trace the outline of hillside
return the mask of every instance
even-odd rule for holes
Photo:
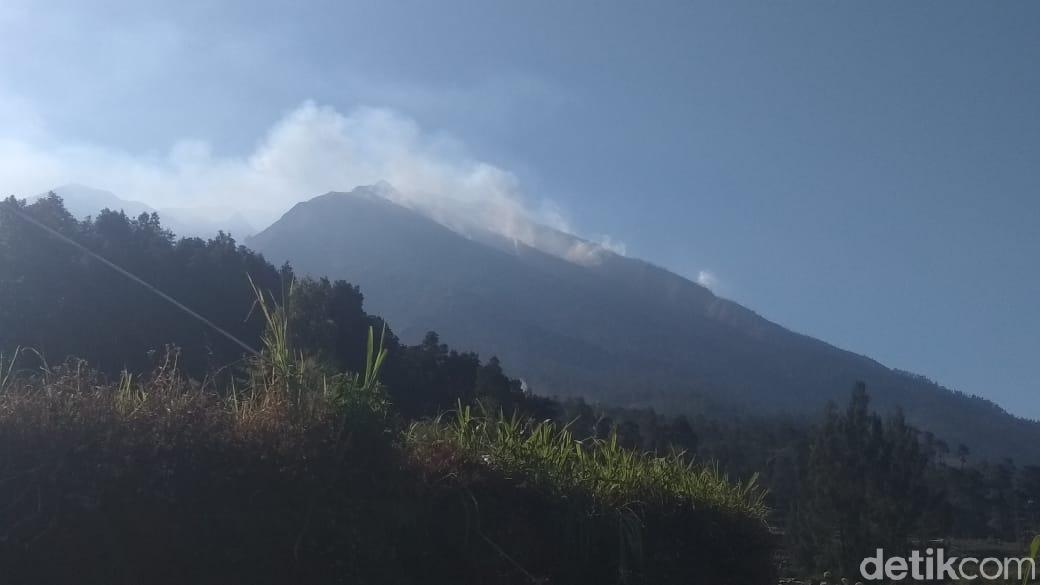
[[[840,400],[857,381],[865,381],[881,410],[902,407],[909,421],[932,432],[952,445],[967,444],[977,453],[995,457],[1012,456],[1021,461],[1040,461],[1040,424],[1016,418],[986,400],[950,391],[918,376],[893,370],[875,361],[784,328],[680,276],[643,261],[598,249],[590,261],[574,262],[469,226],[463,235],[417,212],[380,197],[376,189],[359,188],[351,193],[329,193],[297,205],[270,227],[246,242],[274,263],[290,261],[299,273],[347,280],[360,286],[372,311],[384,315],[404,341],[415,342],[428,330],[436,330],[452,345],[500,357],[538,393],[587,397],[625,406],[651,406],[666,412],[728,412],[816,414],[827,401]],[[572,236],[541,228],[558,242],[592,246]]]

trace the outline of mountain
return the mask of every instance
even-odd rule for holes
[[[158,212],[162,220],[162,224],[179,236],[209,238],[216,236],[221,231],[231,234],[238,238],[246,238],[257,232],[242,213],[226,208],[164,208]]]
[[[650,406],[666,413],[690,412],[809,415],[818,413],[828,401],[844,401],[856,381],[865,381],[878,409],[902,408],[908,420],[945,440],[954,449],[962,442],[979,454],[1040,463],[1040,423],[1014,417],[988,401],[945,389],[921,376],[893,370],[873,360],[789,330],[689,280],[645,261],[621,256],[573,236],[540,225],[522,243],[471,224],[450,228],[420,212],[391,202],[382,187],[329,193],[299,204],[246,243],[274,262],[290,261],[299,273],[343,279],[360,286],[370,310],[386,317],[403,340],[417,342],[427,330],[435,330],[451,345],[497,356],[538,393],[579,397],[630,407]]]
[[[253,235],[256,231],[242,213],[232,209],[219,207],[181,208],[164,208],[158,210],[142,202],[123,199],[108,191],[79,184],[67,184],[50,190],[62,197],[67,210],[74,216],[81,219],[91,216],[96,216],[101,209],[107,209],[124,212],[130,217],[136,217],[143,213],[158,213],[165,228],[182,237],[200,237],[206,239],[214,237],[221,231],[231,234],[238,238],[243,238]],[[39,194],[34,199],[44,196]]]
[[[99,211],[105,208],[116,211],[121,210],[131,217],[135,217],[143,213],[152,213],[157,211],[145,203],[121,199],[111,192],[79,184],[67,184],[50,190],[63,198],[66,209],[74,216],[80,218],[97,215]],[[44,193],[34,198],[44,197]]]

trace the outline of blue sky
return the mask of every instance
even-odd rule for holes
[[[465,192],[465,199],[493,198],[514,212],[560,225],[703,281],[779,323],[970,393],[982,394],[1019,414],[1040,418],[1036,369],[1040,339],[1040,4],[1021,2],[533,2],[266,2],[92,3],[6,0],[0,10],[0,186],[23,196],[74,180],[165,205],[222,203],[277,210],[296,200],[384,175],[417,190]]]

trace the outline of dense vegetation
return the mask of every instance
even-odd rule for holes
[[[148,290],[12,214],[9,205],[72,238],[188,306],[255,349],[260,345],[265,321],[255,305],[255,288],[273,293],[277,303],[285,300],[291,286],[294,301],[290,306],[292,344],[307,355],[342,370],[358,371],[368,327],[383,328],[382,320],[363,311],[363,296],[357,287],[341,281],[296,280],[288,264],[278,269],[225,234],[209,240],[176,237],[163,229],[156,214],[129,218],[124,213],[105,210],[89,221],[78,221],[66,211],[59,197],[51,196],[27,205],[12,198],[0,205],[0,348],[31,347],[48,360],[59,363],[72,356],[113,377],[123,371],[148,371],[168,345],[179,349],[179,369],[197,379],[223,374],[244,355],[242,348]],[[483,365],[475,354],[451,351],[432,333],[418,346],[403,347],[390,331],[385,342],[390,354],[385,377],[397,408],[408,416],[430,415],[454,406],[459,397],[468,402],[480,395],[510,411],[524,399],[518,381],[506,379],[496,358]],[[533,413],[538,411],[538,399],[528,398]]]
[[[820,417],[680,416],[535,396],[506,374],[498,360],[452,350],[432,332],[418,345],[403,345],[379,317],[365,313],[362,291],[347,282],[296,278],[290,266],[277,268],[228,237],[176,240],[153,215],[134,219],[106,210],[90,221],[75,221],[53,196],[28,205],[12,200],[0,204],[0,380],[0,494],[8,504],[0,514],[0,563],[26,582],[61,582],[85,566],[97,582],[234,582],[247,570],[252,582],[320,581],[320,576],[408,583],[433,574],[463,582],[549,578],[551,582],[676,581],[766,583],[774,569],[766,520],[783,536],[785,570],[850,573],[849,566],[871,542],[893,547],[936,537],[1021,543],[1039,528],[1040,467],[975,458],[966,444],[953,448],[894,414],[884,419],[870,410],[866,391],[858,387],[846,409],[830,408]],[[264,354],[258,358],[77,250],[12,215],[11,205],[139,275]],[[369,382],[368,331],[385,331],[378,392]],[[28,579],[40,566],[52,571],[42,579]]]
[[[673,460],[634,456],[609,444],[568,442],[567,453],[584,453],[597,479],[563,475],[552,459],[538,459],[538,447],[552,426],[536,425],[465,446],[451,439],[466,434],[456,427],[430,422],[402,436],[377,383],[378,365],[367,365],[363,376],[333,375],[285,352],[269,351],[273,344],[242,373],[249,379],[233,394],[189,382],[176,371],[174,355],[142,381],[126,375],[113,384],[75,362],[6,378],[0,392],[0,492],[4,496],[2,565],[6,582],[43,583],[262,583],[419,582],[434,577],[439,581],[525,583],[536,577],[556,582],[682,582],[680,575],[717,573],[717,582],[764,582],[773,571],[758,489],[731,487],[720,477]],[[727,544],[738,540],[750,546],[752,564],[727,552]],[[503,469],[499,459],[510,453],[525,466]],[[609,482],[623,479],[626,490],[614,493]],[[679,555],[686,550],[702,551],[703,557]]]
[[[1009,458],[994,461],[975,459],[966,445],[949,446],[931,434],[912,427],[897,413],[884,418],[868,408],[869,398],[863,388],[856,388],[845,407],[822,406],[820,415],[809,419],[738,417],[724,419],[667,417],[646,409],[634,410],[590,405],[578,399],[561,403],[562,414],[580,434],[615,428],[622,444],[637,449],[661,450],[667,444],[696,455],[699,460],[716,461],[731,478],[746,478],[756,474],[769,491],[767,501],[771,509],[771,524],[784,531],[784,568],[795,573],[841,571],[867,542],[884,543],[893,551],[902,547],[892,541],[917,542],[940,539],[956,551],[1017,555],[1040,529],[1040,466],[1019,465]]]
[[[154,356],[168,343],[182,348],[181,365],[190,373],[201,375],[239,359],[242,349],[152,293],[28,223],[13,216],[9,206],[21,206],[27,214],[98,253],[216,322],[235,336],[255,345],[264,327],[260,316],[251,312],[252,293],[247,274],[264,290],[280,291],[286,277],[259,256],[239,246],[230,237],[222,236],[206,241],[193,238],[177,239],[162,228],[156,215],[144,215],[132,219],[119,212],[103,211],[90,221],[79,222],[66,211],[59,197],[51,196],[26,206],[10,198],[0,206],[0,291],[0,347],[30,346],[57,363],[74,354],[108,373],[149,370]]]

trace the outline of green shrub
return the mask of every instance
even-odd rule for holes
[[[678,454],[660,457],[619,448],[616,435],[607,440],[575,441],[569,430],[545,421],[540,423],[499,416],[473,416],[470,408],[460,406],[452,419],[415,423],[406,434],[411,457],[428,475],[427,483],[442,486],[444,505],[450,509],[460,490],[467,496],[453,506],[466,520],[468,531],[492,557],[499,556],[523,574],[552,575],[552,582],[720,583],[768,583],[774,579],[773,541],[765,522],[764,492],[754,482],[731,484],[712,467],[694,466]]]
[[[453,419],[446,424],[442,420],[414,423],[408,433],[409,444],[419,455],[428,450],[449,447],[463,457],[507,476],[517,476],[557,497],[571,497],[579,493],[590,501],[590,513],[638,506],[666,512],[704,508],[746,516],[765,522],[764,490],[760,489],[756,477],[745,483],[732,483],[713,466],[700,466],[688,461],[679,453],[662,456],[644,454],[620,447],[615,433],[607,440],[576,441],[569,429],[550,422],[535,422],[500,416],[474,416],[471,407],[460,405]]]

